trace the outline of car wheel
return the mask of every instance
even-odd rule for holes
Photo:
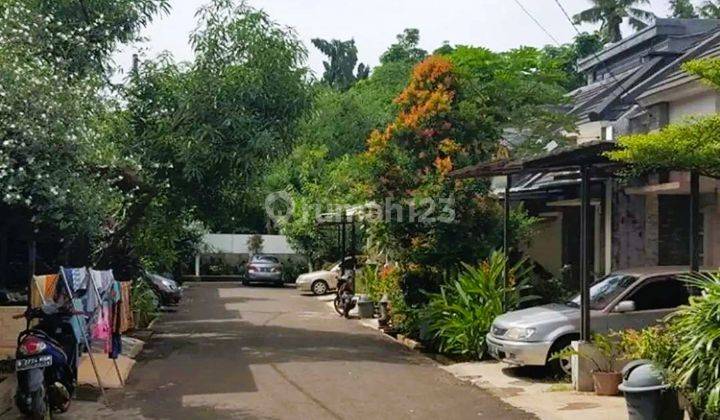
[[[242,280],[242,285],[245,286],[249,286],[250,284],[251,283],[247,280]]]
[[[570,376],[572,372],[571,365],[571,360],[569,357],[550,360],[554,354],[562,351],[571,346],[571,342],[577,337],[565,336],[567,337],[562,337],[555,341],[550,350],[548,356],[547,366],[551,369],[552,373],[561,376]]]
[[[327,294],[328,290],[329,290],[328,285],[325,281],[321,280],[317,280],[312,284],[311,288],[314,295],[318,295],[318,296]]]

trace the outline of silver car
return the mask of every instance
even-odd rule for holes
[[[592,332],[606,332],[610,330],[639,329],[652,325],[682,305],[687,304],[689,299],[689,288],[677,277],[688,272],[688,267],[647,267],[613,272],[595,283],[590,290],[591,326]],[[552,354],[569,346],[571,341],[579,339],[580,325],[580,295],[563,304],[550,304],[506,313],[496,318],[486,339],[489,354],[499,360],[514,365],[550,365],[554,370],[570,373],[570,360],[548,360]]]
[[[282,265],[277,257],[265,255],[253,255],[247,266],[245,278],[242,283],[245,285],[249,285],[251,283],[268,283],[280,286],[284,285],[283,276]]]

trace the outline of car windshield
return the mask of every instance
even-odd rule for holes
[[[610,274],[593,285],[590,289],[590,308],[594,310],[602,310],[612,301],[635,282],[638,278],[633,276],[624,274]],[[575,307],[580,307],[580,295],[579,294],[574,298],[566,304]]]
[[[253,257],[253,262],[268,263],[279,263],[279,261],[276,257],[268,256],[257,256]]]

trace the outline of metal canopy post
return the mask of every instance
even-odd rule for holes
[[[506,181],[504,201],[503,233],[503,252],[506,259],[508,258],[509,250],[509,229],[510,207],[510,192],[512,179],[512,175],[508,174],[506,177]],[[507,286],[508,282],[508,263],[505,264],[503,271],[503,277],[504,285]]]
[[[590,207],[590,189],[589,166],[583,166],[580,168],[581,178],[580,194],[581,202],[580,229],[580,271],[581,293],[581,341],[590,341],[590,300],[589,291],[590,287],[589,276],[589,225],[590,219],[589,215]]]
[[[37,247],[36,242],[33,238],[28,245],[28,262],[29,270],[28,268],[29,279],[27,287],[27,305],[28,311],[32,305],[31,301],[32,291],[32,287],[34,283],[34,277],[36,269],[36,261]],[[26,320],[26,329],[30,328],[31,323],[29,317]]]
[[[353,271],[356,267],[356,263],[355,259],[356,251],[356,231],[355,218],[354,213],[351,217],[351,226],[350,249],[350,253],[352,258],[353,264]]]
[[[699,250],[700,224],[700,188],[699,175],[696,171],[691,171],[690,176],[690,239],[689,243],[690,269],[693,272],[698,272],[700,267],[700,254]]]
[[[346,212],[343,210],[340,215],[341,219],[340,228],[341,226],[341,275],[345,275],[345,268],[346,246],[347,241],[346,234]]]

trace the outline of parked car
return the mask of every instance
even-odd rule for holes
[[[245,277],[242,282],[244,286],[253,283],[273,284],[281,287],[284,283],[281,263],[277,257],[266,255],[253,255],[247,265]]]
[[[688,272],[688,267],[645,267],[614,272],[594,283],[590,290],[591,328],[593,332],[606,332],[610,330],[639,329],[652,325],[679,307],[688,303],[690,294],[688,287],[677,276]],[[570,301],[560,304],[549,304],[506,313],[496,318],[486,339],[489,354],[495,358],[512,365],[547,365],[559,372],[570,373],[570,360],[549,360],[551,355],[569,346],[571,341],[579,339],[581,314],[580,307],[580,295]]]
[[[341,262],[339,261],[328,270],[321,270],[300,275],[296,281],[296,288],[302,292],[311,292],[315,295],[324,295],[336,289],[341,273]],[[346,269],[352,264],[352,257],[346,257],[345,259]]]
[[[164,276],[152,273],[147,273],[146,276],[151,286],[158,298],[162,306],[178,305],[182,298],[182,290],[177,283],[166,275]]]

